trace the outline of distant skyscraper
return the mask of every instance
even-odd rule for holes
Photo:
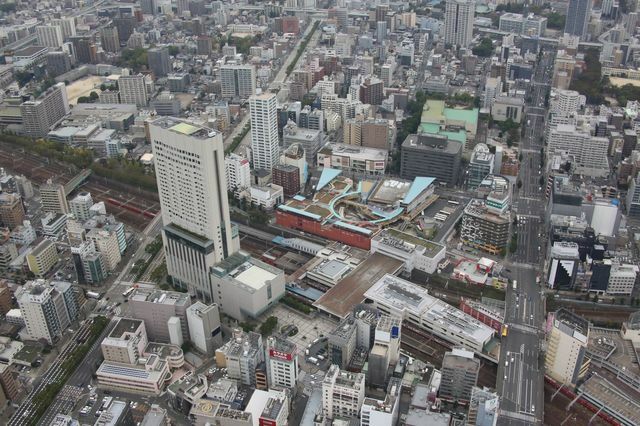
[[[171,72],[172,68],[168,48],[164,47],[159,48],[152,48],[147,51],[148,63],[150,69],[152,70],[156,77],[164,77]]]
[[[239,242],[236,228],[232,226],[230,221],[224,163],[224,148],[221,134],[174,118],[165,117],[150,123],[150,129],[163,224],[163,236],[168,272],[176,285],[188,289],[190,294],[209,304],[214,300],[214,289],[209,273],[215,265],[239,249]]]
[[[141,0],[141,8],[143,13],[146,14],[150,14],[155,15],[156,12],[157,4],[156,0]]]
[[[68,38],[76,35],[75,18],[71,17],[66,17],[68,18],[55,19],[51,21],[51,24],[57,26],[61,27],[63,39],[68,39]]]
[[[253,164],[255,169],[265,169],[269,171],[278,163],[279,157],[279,144],[277,120],[277,98],[275,94],[269,93],[253,96],[249,99],[251,119],[251,144]]]
[[[63,39],[62,30],[60,26],[54,26],[48,25],[46,26],[40,26],[36,27],[36,32],[38,45],[53,48],[57,48],[61,47],[63,43]]]
[[[232,98],[236,97],[243,98],[247,98],[255,94],[256,88],[256,77],[255,68],[251,65],[224,65],[220,68],[221,94],[223,98]]]
[[[75,56],[78,63],[82,64],[93,63],[97,63],[97,50],[94,42],[91,36],[75,36],[71,38],[71,39]]]
[[[475,0],[446,0],[445,21],[445,42],[454,46],[468,47],[472,39],[473,25],[474,20],[475,4]]]
[[[117,53],[120,49],[120,42],[118,34],[118,31],[116,27],[109,27],[101,29],[101,44],[104,51],[108,52]]]
[[[587,31],[587,26],[589,21],[592,4],[592,0],[570,0],[569,3],[567,12],[564,32],[569,34],[578,36],[584,39]]]

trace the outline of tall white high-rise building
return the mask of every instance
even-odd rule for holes
[[[254,169],[264,169],[271,171],[274,165],[278,164],[279,156],[279,142],[277,120],[277,98],[275,94],[271,93],[266,93],[253,96],[249,99],[250,106],[251,122],[251,144],[253,165]]]
[[[233,192],[244,189],[249,187],[251,183],[250,176],[250,165],[248,160],[243,156],[233,153],[225,157],[225,166],[227,185],[227,190]]]
[[[94,204],[90,193],[86,192],[81,192],[73,199],[68,203],[71,211],[77,220],[81,221],[85,221],[89,219],[92,215],[90,210],[93,205]]]
[[[551,102],[551,112],[565,116],[578,112],[581,107],[585,105],[586,101],[585,96],[576,91],[560,89],[556,93],[556,99]]]
[[[444,34],[445,43],[455,46],[468,47],[472,39],[473,27],[475,8],[475,0],[446,0],[445,21],[445,36]]]
[[[553,379],[564,384],[575,385],[579,378],[583,377],[589,368],[590,361],[586,354],[590,326],[588,321],[561,307],[557,312],[547,314],[552,317],[547,323],[547,350],[545,358],[545,372]]]
[[[65,84],[61,82],[48,89],[45,93],[41,94],[37,99],[24,102],[21,106],[21,111],[23,122],[23,126],[25,134],[31,137],[44,137],[54,125],[69,113],[70,109]]]
[[[251,65],[223,65],[220,69],[221,95],[224,98],[232,98],[236,97],[243,98],[247,98],[255,94],[256,90],[256,73],[255,68]]]
[[[49,25],[45,25],[36,27],[37,42],[41,46],[52,48],[58,48],[62,46],[63,42],[63,36],[61,27],[57,26]]]
[[[218,263],[239,249],[237,227],[233,227],[230,220],[224,164],[224,151],[222,135],[210,129],[171,117],[163,117],[151,123],[150,128],[163,225],[163,238],[168,272],[176,285],[188,289],[190,294],[207,303],[214,302],[214,293],[209,271]]]
[[[33,340],[38,340],[42,339],[50,343],[60,337],[68,325],[78,317],[78,305],[76,296],[70,283],[66,282],[49,282],[42,280],[28,282],[16,291],[16,298],[25,324],[28,337]]]

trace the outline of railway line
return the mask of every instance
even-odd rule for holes
[[[94,201],[106,203],[108,212],[132,227],[141,230],[159,213],[160,206],[156,195],[143,190],[125,189],[126,184],[116,183],[110,186],[106,178],[92,176],[81,187],[86,191],[91,193]],[[24,175],[34,183],[40,185],[51,179],[56,182],[65,183],[74,177],[76,172],[72,166],[63,165],[51,160],[39,157],[8,145],[0,143],[0,166],[15,173]]]

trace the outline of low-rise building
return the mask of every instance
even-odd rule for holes
[[[130,393],[160,395],[171,375],[167,361],[162,360],[156,355],[152,355],[147,358],[140,358],[136,364],[127,364],[104,361],[97,370],[96,374],[99,388],[110,389]]]
[[[483,353],[486,346],[491,340],[495,333],[493,329],[450,305],[428,294],[426,290],[410,282],[389,274],[386,274],[364,293],[366,299],[372,301],[374,306],[386,315],[396,315],[402,318],[405,324],[427,333],[433,334],[453,344],[459,345],[478,353]]]
[[[500,253],[506,249],[509,239],[510,216],[508,212],[500,213],[491,208],[485,200],[479,200],[473,199],[465,208],[462,217],[460,238],[464,245],[482,250],[495,255]]]
[[[371,253],[379,252],[387,256],[400,260],[404,262],[404,274],[409,276],[414,269],[431,274],[435,273],[438,268],[438,264],[446,257],[446,248],[439,244],[404,232],[389,228],[378,233],[371,241]]]
[[[215,266],[212,270],[211,277],[213,285],[216,290],[214,299],[227,315],[239,320],[244,320],[248,318],[256,318],[263,312],[278,301],[285,293],[285,281],[284,272],[259,260],[253,258],[247,253],[242,250],[233,254]]]
[[[255,387],[256,381],[256,369],[260,363],[264,363],[264,350],[262,341],[262,337],[259,333],[251,332],[245,333],[239,329],[234,329],[232,338],[220,348],[215,351],[216,365],[221,368],[227,368],[227,373],[230,378],[239,380],[242,384]]]
[[[385,172],[388,160],[388,153],[386,149],[369,148],[364,146],[358,146],[334,143],[328,143],[318,151],[317,157],[318,167],[332,168],[342,170],[345,174],[362,177],[373,176],[381,176]]]

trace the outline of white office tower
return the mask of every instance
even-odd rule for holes
[[[57,26],[48,25],[44,26],[40,26],[36,27],[36,33],[38,45],[51,48],[56,49],[62,46],[63,42],[63,36],[61,27]]]
[[[179,119],[164,117],[150,123],[150,128],[163,225],[163,237],[168,273],[172,277],[174,284],[187,289],[190,294],[207,303],[214,301],[213,288],[209,273],[212,267],[239,249],[238,229],[231,226],[224,166],[224,148],[221,134],[204,127],[194,125]]]
[[[26,328],[26,338],[30,340],[44,340],[51,343],[61,336],[64,331],[78,316],[78,305],[76,296],[70,283],[66,282],[49,282],[41,280],[27,282],[24,286],[17,289],[15,294]]]
[[[254,169],[264,169],[270,172],[274,166],[278,164],[279,154],[279,142],[277,120],[277,98],[275,94],[271,93],[266,93],[253,96],[249,99],[250,106],[251,122],[251,138],[252,160]]]
[[[338,365],[333,364],[329,369],[326,374],[322,384],[322,389],[323,397],[322,401],[323,407],[323,413],[327,418],[332,419],[338,417],[357,417],[360,413],[361,408],[365,397],[365,375],[361,373],[355,373],[341,370]]]
[[[60,82],[48,89],[36,99],[27,101],[21,104],[21,111],[23,122],[24,133],[28,136],[33,137],[45,137],[54,125],[70,112],[70,110],[65,83]]]
[[[71,212],[77,220],[83,222],[89,219],[92,215],[91,208],[94,204],[90,193],[86,192],[81,192],[74,198],[69,202],[69,205]]]
[[[468,47],[472,39],[475,5],[475,0],[446,0],[445,21],[445,43],[450,44],[453,46]]]
[[[483,108],[491,109],[495,100],[496,96],[502,92],[502,81],[500,77],[490,77],[486,79],[485,88],[483,102]]]
[[[233,65],[229,64],[221,66],[220,70],[221,96],[224,98],[248,98],[256,93],[256,72],[253,65]]]
[[[296,345],[284,339],[277,337],[269,337],[267,340],[265,357],[267,369],[269,388],[280,388],[284,387],[292,389],[297,385],[299,367],[298,362],[298,357]]]
[[[219,309],[217,304],[206,305],[198,301],[188,308],[186,312],[190,339],[195,348],[204,354],[212,355],[216,349],[222,345],[222,339],[220,318]]]
[[[225,157],[225,167],[227,186],[227,190],[234,193],[241,190],[249,187],[251,183],[250,176],[250,165],[248,160],[243,156],[233,153]]]

